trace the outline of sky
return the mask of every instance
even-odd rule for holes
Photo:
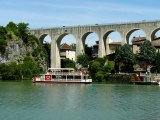
[[[22,22],[29,23],[29,28],[33,29],[34,28],[38,28],[59,27],[63,26],[82,25],[114,23],[129,22],[135,21],[150,20],[159,20],[160,18],[160,4],[159,0],[0,0],[0,26],[5,26],[11,21],[15,22],[16,23]],[[93,38],[94,35],[91,35],[91,38]]]

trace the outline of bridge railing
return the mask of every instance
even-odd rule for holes
[[[67,28],[82,27],[96,26],[100,26],[115,25],[128,24],[143,23],[149,23],[156,22],[160,22],[160,20],[158,19],[156,20],[148,20],[136,21],[122,22],[113,23],[109,23],[97,24],[99,23],[94,24],[82,25],[78,25],[66,26],[62,26],[48,27],[34,28],[29,29],[32,30],[42,30],[45,29],[43,30],[50,29],[60,29],[65,28],[63,29]]]

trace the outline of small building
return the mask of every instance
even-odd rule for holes
[[[111,41],[109,43],[109,55],[115,53],[116,48],[121,46],[121,42],[117,42]]]
[[[98,58],[98,53],[99,45],[99,41],[96,41],[94,45],[92,47],[92,57],[94,58]]]
[[[68,44],[64,43],[60,46],[60,58],[63,59],[69,58],[71,60],[75,61],[75,50],[71,48]]]
[[[139,48],[142,43],[146,40],[146,37],[142,37],[138,36],[140,37],[133,37],[132,42],[132,49],[134,54],[140,53],[139,52]],[[160,38],[155,38],[151,41],[152,45],[156,48],[156,50],[160,49]]]
[[[107,56],[112,55],[114,54],[117,47],[121,46],[121,42],[111,40],[109,37],[106,42],[107,42],[106,46],[105,50],[106,48],[106,54]],[[96,41],[96,43],[97,44],[93,45],[92,49],[93,47],[93,52],[92,56],[93,58],[97,58],[98,56],[99,42],[100,41]]]

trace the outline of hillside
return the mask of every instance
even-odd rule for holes
[[[40,43],[37,38],[33,35],[32,36],[29,32],[28,24],[24,23],[20,23],[16,24],[12,22],[9,22],[5,27],[1,26],[0,27],[0,67],[4,67],[5,64],[5,68],[8,66],[15,66],[13,70],[14,72],[17,66],[23,66],[22,70],[23,69],[28,66],[30,68],[25,68],[32,72],[33,73],[28,77],[32,77],[33,75],[33,74],[37,74],[45,70],[47,66],[47,63],[49,54],[47,51],[49,50],[45,49],[49,46]],[[16,73],[12,72],[13,73],[9,72],[11,70],[4,70],[0,70],[0,74],[4,80],[3,76],[4,72],[5,71],[9,74],[13,77]],[[32,71],[34,64],[33,66],[29,66],[33,63],[37,66],[33,69],[38,69],[38,72],[34,72]],[[19,80],[21,77],[22,79],[25,74],[29,74],[24,72],[24,74],[20,76]],[[24,64],[28,64],[26,65],[24,67]],[[20,68],[18,69],[22,71]],[[13,68],[8,68],[11,69]]]

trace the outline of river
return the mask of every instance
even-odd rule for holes
[[[0,120],[160,120],[160,86],[149,86],[113,84],[90,84],[86,85],[82,84],[74,85],[76,84],[36,84],[29,82],[23,81],[25,82],[0,82]]]

